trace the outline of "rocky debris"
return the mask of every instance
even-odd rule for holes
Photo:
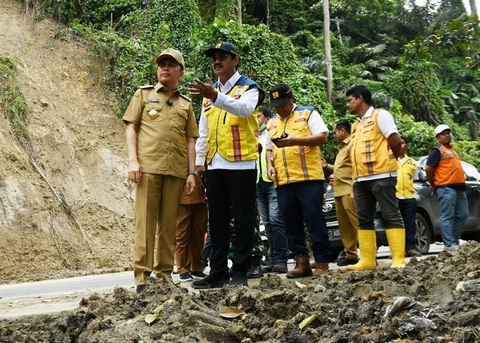
[[[130,290],[118,288],[111,294],[103,295],[96,294],[83,299],[76,310],[55,315],[43,315],[0,321],[0,341],[5,342],[248,342],[396,342],[460,343],[480,341],[480,293],[477,286],[480,275],[480,242],[466,242],[454,256],[446,252],[423,259],[411,259],[405,269],[382,269],[375,271],[354,272],[343,269],[331,270],[323,277],[316,279],[305,278],[298,280],[283,279],[273,273],[263,277],[257,287],[227,287],[193,293],[164,279],[150,279],[145,291],[139,295]],[[231,316],[220,315],[230,310]]]

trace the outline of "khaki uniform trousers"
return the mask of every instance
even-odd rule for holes
[[[358,236],[359,224],[356,209],[349,194],[346,195],[335,197],[335,203],[338,222],[342,241],[346,255],[346,258],[351,259],[358,259],[357,251],[358,241]]]
[[[201,263],[204,241],[204,236],[206,232],[208,223],[208,210],[207,203],[203,203],[179,205],[176,233],[176,243],[175,256],[178,273],[181,274],[188,272],[201,272],[203,268]]]
[[[185,184],[185,179],[178,178],[174,176],[144,173],[141,182],[136,186],[135,217],[136,227],[134,249],[134,275],[136,285],[145,284],[148,276],[153,272],[159,277],[164,277],[169,278],[173,270],[174,262],[175,237],[177,213],[180,200]]]

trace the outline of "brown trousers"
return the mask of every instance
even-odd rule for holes
[[[134,249],[134,275],[136,285],[146,284],[146,279],[153,271],[157,276],[170,277],[174,264],[175,237],[177,214],[179,204],[186,180],[168,175],[149,174],[144,173],[141,182],[136,186],[135,217],[136,227]]]
[[[178,273],[181,274],[188,272],[201,272],[202,268],[201,261],[204,242],[204,236],[206,232],[208,223],[208,207],[206,203],[201,202],[196,204],[188,204],[179,206],[176,231],[176,243],[175,256]]]
[[[359,224],[356,209],[349,194],[337,197],[335,197],[335,203],[338,222],[342,241],[346,255],[346,258],[353,259],[357,259],[358,257],[357,253]]]

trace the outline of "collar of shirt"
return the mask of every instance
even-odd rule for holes
[[[157,83],[155,87],[156,92],[159,92],[160,90],[164,91],[165,86],[160,83]],[[179,93],[178,89],[176,89],[172,94],[178,95]]]
[[[348,136],[347,138],[343,140],[340,144],[341,147],[348,145],[349,141],[350,143],[351,136]]]
[[[364,118],[367,118],[372,116],[374,109],[373,105],[372,107],[371,105],[368,110],[366,112],[363,117],[357,119],[361,123],[363,123]]]
[[[224,93],[232,89],[241,76],[239,72],[237,70],[234,75],[224,84],[221,83],[220,79],[218,79],[218,83],[220,91],[223,93]]]

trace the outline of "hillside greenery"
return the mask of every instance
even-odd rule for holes
[[[322,114],[330,129],[336,119],[345,117],[354,119],[345,110],[345,91],[354,84],[365,84],[373,91],[375,107],[388,108],[394,116],[402,134],[411,139],[409,155],[425,155],[435,143],[433,128],[440,123],[446,123],[453,128],[457,149],[464,160],[479,166],[480,158],[477,123],[480,110],[480,29],[478,17],[467,14],[462,0],[442,0],[437,8],[428,0],[424,6],[417,6],[413,0],[329,0],[331,22],[330,35],[332,50],[332,61],[325,60],[323,31],[324,25],[323,0],[242,0],[242,25],[238,24],[237,0],[24,0],[27,5],[35,9],[39,20],[47,16],[66,24],[57,34],[64,39],[81,41],[89,45],[93,55],[105,63],[104,83],[117,99],[112,106],[120,117],[137,86],[156,83],[155,57],[165,48],[174,47],[183,52],[186,63],[186,74],[179,89],[188,96],[187,83],[194,78],[205,79],[205,75],[213,76],[209,62],[203,53],[205,49],[223,40],[228,40],[237,46],[241,59],[240,71],[257,81],[266,92],[274,84],[281,82],[291,84],[298,103],[314,105]],[[326,99],[326,65],[332,62],[334,93],[331,105]],[[331,138],[323,153],[331,161],[337,148]],[[194,99],[197,115],[200,111],[200,99]]]
[[[31,112],[22,93],[17,84],[16,75],[17,77],[17,69],[16,65],[18,61],[13,60],[0,56],[0,107],[6,115],[8,121],[13,134],[24,147],[30,143],[30,137],[27,128],[28,122]]]

